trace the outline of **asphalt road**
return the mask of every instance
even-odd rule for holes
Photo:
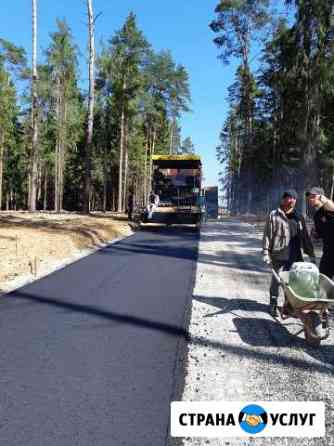
[[[11,446],[135,446],[166,445],[169,422],[169,403],[175,393],[177,353],[184,341],[186,312],[190,305],[196,262],[198,237],[195,232],[185,229],[168,228],[157,230],[146,230],[85,258],[45,278],[1,298],[0,305],[0,444]]]

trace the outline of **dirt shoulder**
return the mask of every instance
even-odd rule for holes
[[[224,439],[182,438],[182,446],[223,445],[236,446],[299,445],[308,446],[333,445],[333,426],[334,366],[333,327],[330,336],[318,349],[308,346],[304,338],[300,321],[292,318],[274,320],[269,314],[269,287],[271,276],[269,269],[262,263],[261,248],[262,230],[252,223],[230,218],[216,223],[212,222],[202,226],[199,247],[199,253],[189,328],[190,339],[187,357],[183,359],[186,372],[182,401],[325,401],[327,438],[296,439],[268,438],[254,438],[246,439],[234,438]],[[283,296],[279,296],[279,305],[283,303]]]
[[[43,212],[34,213],[24,212],[0,212],[0,293],[7,292],[15,288],[45,275],[85,255],[109,242],[133,234],[125,215],[118,216],[111,213],[95,213],[88,216],[75,213],[65,213],[59,214]]]

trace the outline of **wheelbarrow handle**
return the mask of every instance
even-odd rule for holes
[[[283,282],[278,273],[272,268],[271,270],[273,275],[278,283],[281,285],[283,285]]]

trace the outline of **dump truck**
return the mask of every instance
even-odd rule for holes
[[[208,186],[203,189],[203,193],[205,197],[206,208],[207,212],[207,218],[212,219],[217,219],[218,217],[218,187],[216,186]]]

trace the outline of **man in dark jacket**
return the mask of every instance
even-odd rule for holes
[[[293,189],[289,189],[284,192],[281,200],[280,207],[272,211],[268,216],[263,236],[263,260],[266,264],[270,264],[277,273],[282,268],[285,270],[289,270],[294,262],[303,261],[303,251],[308,255],[313,263],[315,263],[315,256],[312,242],[309,236],[304,218],[295,209],[297,197],[297,192]],[[277,316],[277,305],[279,286],[275,278],[276,277],[272,277],[270,289],[270,312],[273,317]]]
[[[307,193],[308,202],[311,208],[315,211],[313,217],[317,236],[323,240],[323,254],[320,263],[320,272],[333,280],[334,274],[334,203],[324,195],[324,190],[319,187],[312,187]]]
[[[134,198],[135,200],[134,194],[132,190],[130,190],[128,196],[127,208],[128,212],[128,220],[131,221],[132,221],[133,217],[134,205]]]

